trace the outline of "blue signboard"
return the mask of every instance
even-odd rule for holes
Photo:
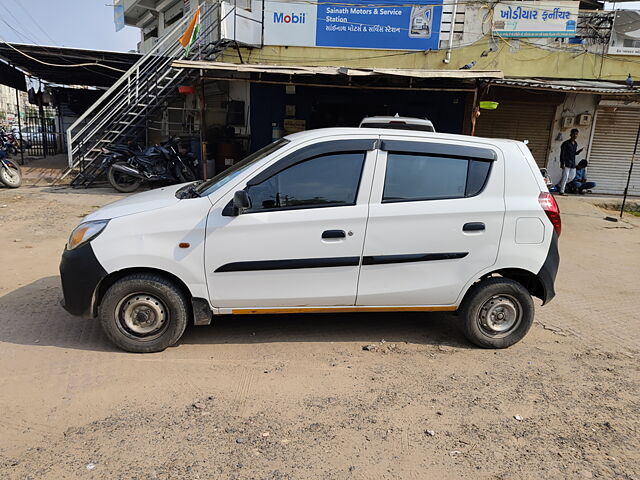
[[[435,5],[443,0],[419,0],[409,5],[401,1],[385,0],[379,2],[353,1],[341,4],[337,1],[322,0],[317,6],[316,46],[323,47],[361,48],[411,50],[438,50],[442,6]]]
[[[124,5],[120,1],[116,0],[114,3],[114,20],[116,31],[120,31],[125,27],[124,12]]]

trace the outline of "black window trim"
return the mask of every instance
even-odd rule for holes
[[[363,155],[362,162],[355,193],[354,202],[311,205],[299,205],[283,207],[265,208],[258,210],[254,210],[248,209],[242,212],[243,215],[248,214],[256,214],[270,212],[321,208],[344,207],[353,206],[357,205],[358,196],[359,194],[368,151],[372,149],[366,150],[328,151],[325,153],[321,153],[308,157],[298,159],[295,163],[287,163],[286,167],[282,168],[275,172],[270,176],[258,183],[249,183],[262,174],[259,174],[247,183],[245,190],[249,187],[257,185],[267,180],[289,168],[305,162],[313,160],[319,157],[342,154],[352,154],[359,153]],[[370,147],[374,146],[374,142],[367,140],[367,145]],[[345,142],[352,142],[350,140]]]
[[[305,160],[309,160],[315,157],[330,153],[344,153],[367,152],[373,150],[377,147],[378,139],[373,137],[365,139],[353,139],[335,140],[317,143],[298,149],[285,156],[249,180],[246,185],[253,186],[261,183],[287,168]]]
[[[475,197],[481,194],[485,189],[491,174],[493,165],[493,161],[489,161],[481,159],[475,158],[457,156],[442,154],[435,154],[423,152],[397,151],[387,151],[387,158],[385,162],[385,176],[383,184],[381,203],[385,204],[390,203],[398,203],[415,202],[441,200],[461,200]],[[413,155],[434,156],[468,161],[464,195],[460,196],[432,197],[419,197],[404,199],[385,199],[384,195],[388,170],[388,162],[389,154],[393,154],[393,153],[401,155]],[[483,161],[491,164],[490,166],[482,186],[475,194],[468,196],[466,192],[467,188],[469,171],[472,161]],[[417,142],[405,142],[408,143],[419,143]]]
[[[437,155],[443,157],[469,159],[492,162],[497,160],[497,154],[493,149],[466,145],[451,144],[427,142],[421,142],[401,140],[395,140],[383,139],[380,146],[380,150],[395,153],[408,153]]]

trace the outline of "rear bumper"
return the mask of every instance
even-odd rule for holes
[[[555,297],[555,289],[554,285],[559,265],[558,236],[554,231],[548,253],[544,263],[537,275],[544,289],[543,305],[545,305]]]
[[[73,250],[65,250],[60,264],[60,273],[64,298],[62,305],[68,312],[74,315],[89,318],[94,316],[92,309],[94,295],[100,282],[106,277],[107,273],[97,259],[89,242]]]

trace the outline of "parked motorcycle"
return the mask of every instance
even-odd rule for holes
[[[12,155],[16,155],[22,151],[22,141],[17,139],[15,134],[11,132],[7,132],[3,130],[0,130],[0,148],[3,148],[8,154]]]
[[[98,158],[82,171],[72,180],[70,185],[74,188],[87,188],[104,175],[107,175],[110,168],[113,164],[119,161],[126,161],[132,156],[143,152],[143,146],[133,142],[128,144],[112,144],[107,147],[101,148],[102,156]]]
[[[0,182],[10,188],[18,188],[22,183],[22,175],[20,167],[17,162],[14,161],[7,158],[7,154],[5,149],[0,149]]]
[[[124,193],[129,193],[135,191],[144,183],[154,182],[185,183],[196,179],[195,170],[199,161],[191,154],[180,154],[179,149],[179,138],[174,138],[162,144],[150,147],[141,152],[134,152],[127,160],[120,159],[114,162],[109,168],[107,176],[109,183],[117,190]]]

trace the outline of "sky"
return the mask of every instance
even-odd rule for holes
[[[140,38],[140,29],[127,26],[119,32],[115,31],[112,0],[0,0],[0,41],[35,44],[48,46],[52,45],[103,50],[122,51],[135,50]]]
[[[621,9],[636,10],[640,10],[640,1],[636,1],[638,2],[617,2],[619,3],[611,2],[605,2],[605,8],[608,9]]]
[[[113,0],[0,0],[0,41],[85,48],[103,50],[124,51],[135,50],[140,37],[139,29],[128,26],[116,33],[113,18]],[[606,8],[640,9],[640,1],[636,2],[607,3]]]

